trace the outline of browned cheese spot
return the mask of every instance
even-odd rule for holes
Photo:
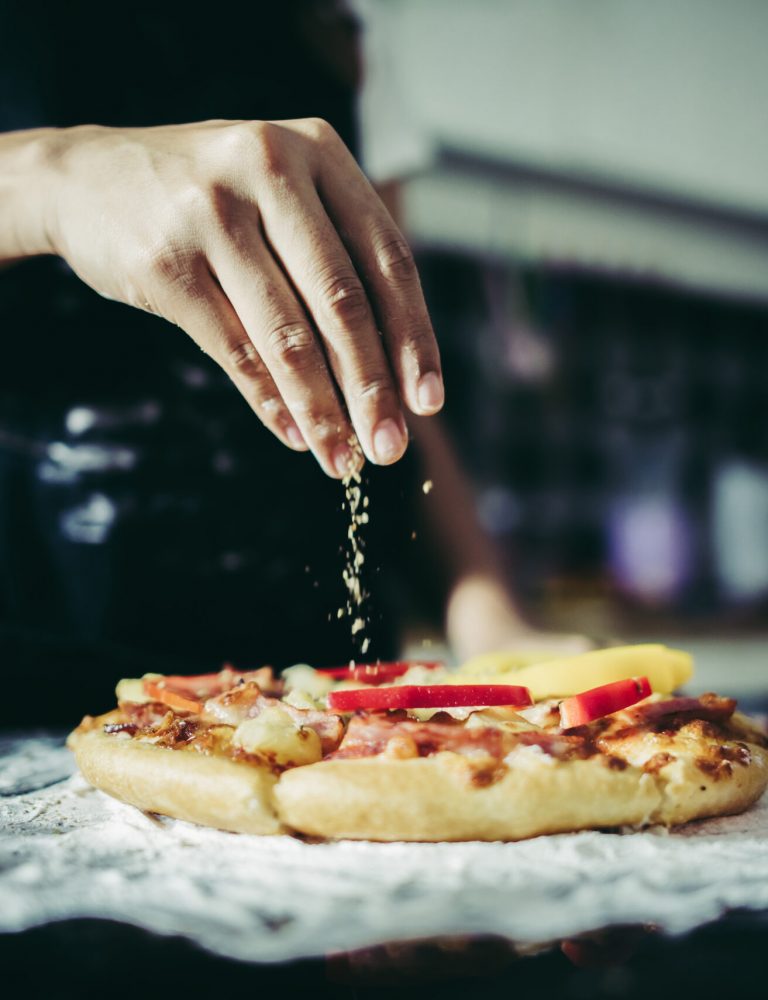
[[[651,757],[643,766],[643,770],[647,773],[656,774],[664,767],[676,760],[675,755],[665,752],[660,752]]]

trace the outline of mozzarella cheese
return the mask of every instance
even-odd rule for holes
[[[267,708],[254,718],[245,720],[236,728],[232,738],[233,745],[249,753],[267,756],[280,766],[297,766],[316,762],[322,758],[322,753],[320,737],[313,729],[299,726],[284,709],[276,705]]]

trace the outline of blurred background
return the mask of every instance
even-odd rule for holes
[[[481,520],[498,541],[522,603],[537,625],[601,635],[680,641],[698,654],[700,687],[722,682],[725,663],[738,694],[763,685],[768,587],[768,126],[768,4],[755,0],[644,0],[582,0],[576,3],[523,0],[360,0],[354,6],[364,22],[366,78],[361,102],[364,161],[371,178],[386,186],[414,245],[444,357],[448,389],[447,424],[473,480]]]

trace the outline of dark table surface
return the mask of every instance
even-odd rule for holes
[[[174,997],[236,991],[237,996],[339,998],[370,1000],[401,995],[441,996],[441,1000],[463,997],[565,998],[569,1000],[612,998],[765,996],[768,971],[768,914],[736,913],[678,939],[639,929],[625,929],[521,958],[503,941],[487,939],[392,945],[324,959],[265,966],[234,962],[207,954],[180,938],[164,938],[126,925],[96,920],[68,921],[0,937],[0,966],[5,984],[18,984],[19,991],[5,996],[65,998],[100,997]]]

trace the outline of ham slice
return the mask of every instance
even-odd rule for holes
[[[496,728],[467,729],[462,723],[454,721],[420,722],[373,713],[352,717],[340,747],[331,757],[337,759],[373,756],[384,752],[392,739],[412,741],[418,756],[426,756],[443,751],[451,751],[469,756],[482,753],[499,760],[517,746],[538,746],[544,753],[560,759],[590,755],[587,742],[583,737],[550,733],[537,730],[514,732]]]
[[[735,699],[722,697],[712,693],[707,693],[697,698],[689,697],[678,697],[656,702],[641,704],[616,714],[632,725],[640,725],[649,724],[669,716],[688,716],[709,721],[723,721],[731,717],[736,707]]]

